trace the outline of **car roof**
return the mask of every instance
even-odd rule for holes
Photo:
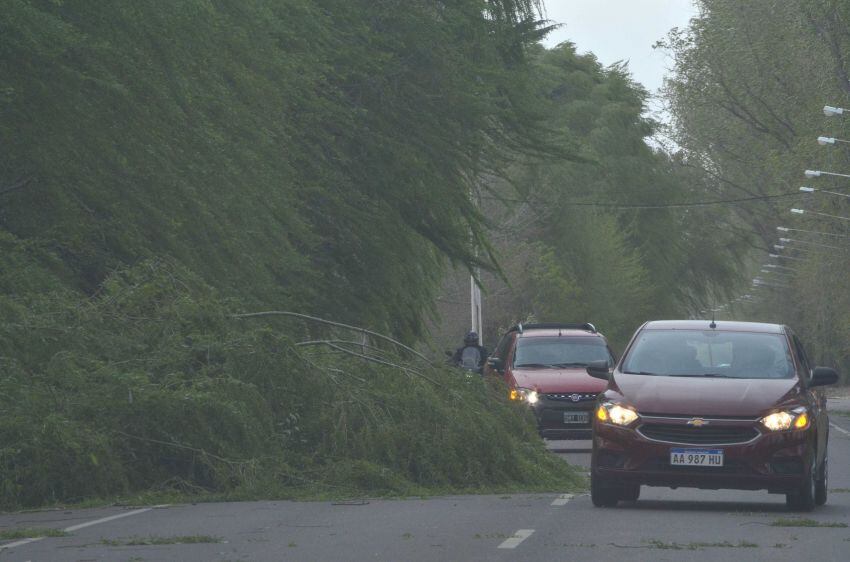
[[[786,332],[786,327],[780,324],[718,320],[660,320],[647,322],[642,329],[647,330],[706,330],[713,329],[719,331],[753,332],[782,334]],[[715,324],[714,328],[710,327],[712,322]]]
[[[526,329],[522,332],[518,334],[517,338],[540,337],[576,336],[583,337],[605,338],[600,333],[587,330],[575,329],[562,329],[540,328],[532,328],[530,329]]]

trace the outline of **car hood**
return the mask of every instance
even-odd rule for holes
[[[587,373],[585,368],[566,368],[562,369],[542,368],[531,368],[529,369],[513,369],[513,376],[517,387],[533,389],[541,393],[561,393],[566,392],[589,393],[601,393],[607,386],[606,381],[590,377]]]
[[[704,378],[632,375],[616,372],[611,390],[619,393],[625,402],[636,408],[638,412],[646,414],[669,414],[707,416],[711,415],[753,417],[761,415],[764,411],[788,399],[797,392],[797,379],[766,380],[762,379],[744,379]]]

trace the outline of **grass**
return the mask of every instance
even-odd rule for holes
[[[49,528],[13,528],[0,530],[0,540],[9,540],[29,538],[48,537],[61,537],[68,536],[68,533],[59,529]]]
[[[134,537],[126,540],[112,539],[101,539],[101,544],[108,546],[137,546],[160,545],[189,544],[199,544],[220,543],[224,541],[221,538],[207,535],[193,535],[189,536],[155,537],[156,536],[146,537]]]
[[[645,541],[649,548],[665,550],[700,550],[706,548],[758,548],[758,544],[742,540],[737,543],[732,543],[728,541],[714,542],[693,542],[682,544],[675,542],[666,542],[656,539],[651,539]]]
[[[841,522],[837,522],[819,521],[811,519],[783,518],[779,518],[770,523],[770,526],[779,527],[814,527],[837,528],[847,528],[848,524]]]

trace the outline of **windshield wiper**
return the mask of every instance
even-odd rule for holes
[[[634,372],[624,371],[624,374],[644,375],[647,376],[661,376],[657,373],[651,372],[646,371]]]
[[[519,364],[515,365],[515,368],[531,367],[544,368],[548,368],[551,366],[547,364],[537,363],[525,363],[523,364]]]
[[[559,363],[553,364],[550,366],[563,368],[566,367],[586,367],[588,363],[580,362],[570,362],[566,363]]]

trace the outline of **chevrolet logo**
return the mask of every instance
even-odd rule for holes
[[[686,423],[689,425],[695,427],[701,427],[709,424],[709,422],[701,418],[693,418]]]

